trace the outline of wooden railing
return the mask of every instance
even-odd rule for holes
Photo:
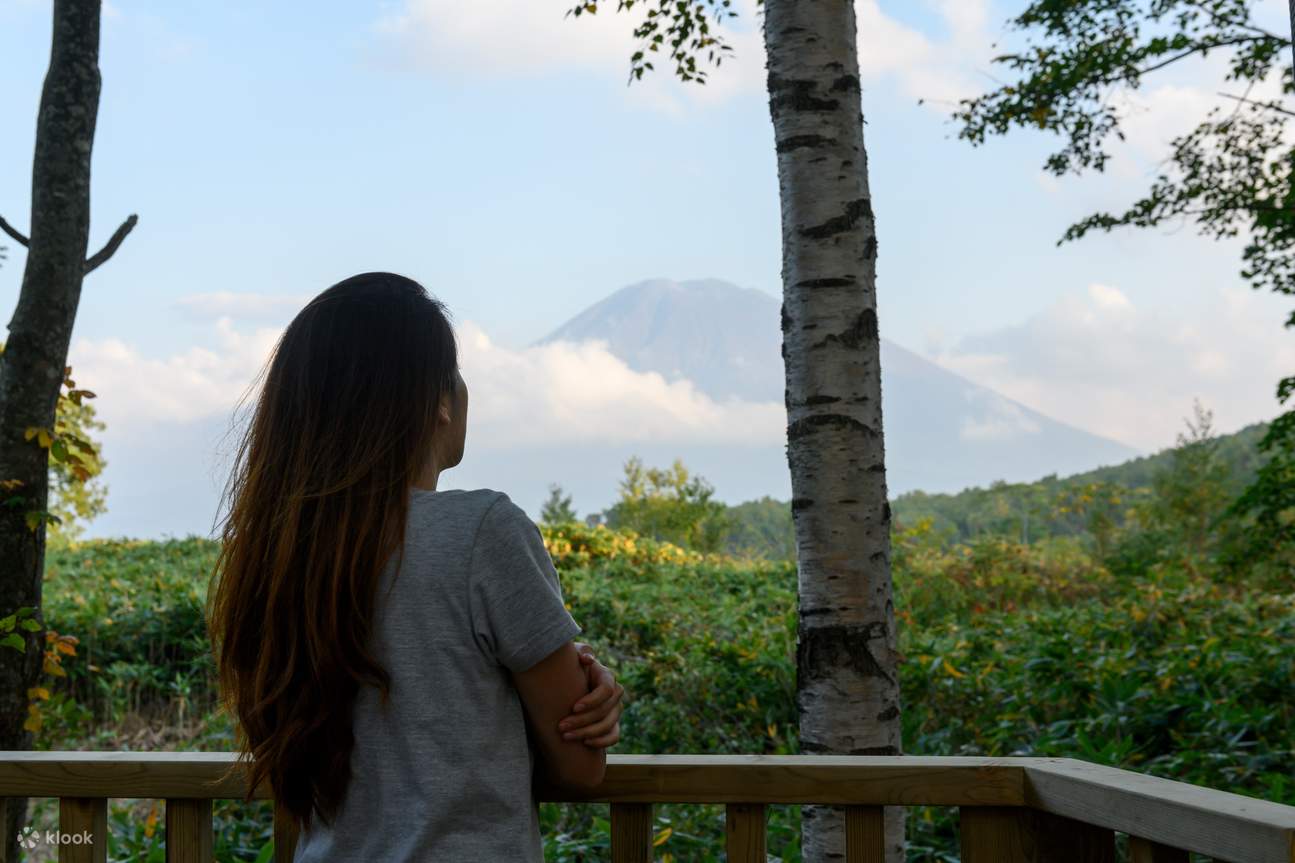
[[[652,805],[658,803],[725,803],[728,861],[765,863],[766,805],[812,803],[845,806],[848,862],[879,863],[884,859],[882,805],[958,806],[963,863],[1062,863],[1115,860],[1115,832],[1128,833],[1133,863],[1187,863],[1189,850],[1229,863],[1295,863],[1295,807],[1071,759],[896,756],[608,755],[605,783],[585,796],[539,785],[541,801],[610,803],[613,863],[645,863],[652,860]],[[166,800],[167,863],[205,863],[213,860],[212,800],[243,797],[241,779],[218,779],[235,759],[230,753],[155,752],[0,752],[0,796],[60,797],[60,833],[90,832],[90,845],[59,844],[59,863],[103,863],[106,859],[106,819],[108,798],[154,798]],[[293,823],[275,812],[275,863],[291,862],[297,836]],[[254,797],[268,799],[271,795],[261,786]]]

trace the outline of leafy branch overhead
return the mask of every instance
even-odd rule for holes
[[[714,29],[723,19],[737,17],[737,12],[731,9],[732,0],[655,0],[655,8],[648,8],[644,20],[633,29],[633,35],[642,41],[630,58],[631,68],[627,84],[642,78],[643,71],[655,69],[647,55],[660,52],[664,45],[670,46],[670,59],[676,63],[676,75],[683,81],[695,80],[699,84],[705,84],[707,72],[697,66],[701,52],[705,50],[708,62],[720,67],[724,53],[733,50]],[[567,11],[564,17],[597,14],[597,2],[582,2]],[[639,2],[645,7],[653,6],[652,0],[618,0],[617,12],[630,10]],[[758,7],[763,5],[763,0],[755,0]]]
[[[1256,286],[1295,295],[1295,196],[1295,151],[1281,134],[1293,112],[1278,99],[1250,99],[1253,90],[1277,71],[1283,99],[1295,92],[1295,81],[1288,63],[1291,37],[1259,27],[1252,15],[1254,0],[1038,0],[1009,22],[1009,27],[1031,33],[1026,48],[994,58],[1020,75],[1017,81],[975,98],[963,100],[953,117],[962,123],[959,136],[977,146],[1016,127],[1051,131],[1062,138],[1062,147],[1046,159],[1045,168],[1055,175],[1105,169],[1111,139],[1125,140],[1115,96],[1137,90],[1146,76],[1191,59],[1226,50],[1230,55],[1222,86],[1242,91],[1219,94],[1232,100],[1231,108],[1216,107],[1190,132],[1173,140],[1167,166],[1147,193],[1120,214],[1096,213],[1071,226],[1058,243],[1078,239],[1091,230],[1124,226],[1151,227],[1179,217],[1195,221],[1202,232],[1218,237],[1234,236],[1244,227],[1254,231],[1254,241],[1246,248],[1244,276]]]
[[[1015,128],[1046,130],[1061,137],[1062,146],[1045,160],[1044,168],[1057,176],[1105,169],[1112,139],[1125,140],[1117,97],[1137,91],[1148,77],[1183,63],[1225,53],[1227,62],[1217,94],[1228,101],[1211,109],[1192,130],[1171,140],[1168,155],[1149,189],[1121,213],[1095,212],[1067,228],[1057,244],[1082,238],[1091,231],[1193,222],[1204,236],[1227,238],[1245,234],[1241,275],[1254,287],[1295,297],[1295,146],[1289,133],[1295,113],[1291,36],[1262,26],[1253,16],[1257,0],[1035,0],[1007,26],[1027,34],[1024,48],[993,60],[1018,74],[1016,80],[975,98],[962,100],[953,117],[962,124],[958,135],[975,146]],[[1295,474],[1295,410],[1273,421],[1259,449],[1273,455],[1254,486],[1236,502],[1235,513],[1257,511],[1259,545],[1295,538],[1295,522],[1281,513],[1295,514],[1295,489],[1281,480]],[[1284,404],[1295,391],[1295,375],[1278,382],[1277,401]],[[1295,310],[1284,323],[1295,328]]]

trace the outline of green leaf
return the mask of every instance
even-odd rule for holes
[[[42,628],[40,623],[34,619],[29,618],[22,621],[21,626],[28,631],[33,632],[39,632]]]
[[[17,614],[12,614],[8,616],[0,619],[0,632],[11,632],[15,626]]]
[[[68,451],[66,442],[61,437],[53,440],[50,448],[51,454],[56,461],[67,461]]]
[[[0,640],[0,646],[5,646],[10,647],[24,653],[26,648],[25,641],[22,636],[16,633],[13,633]]]

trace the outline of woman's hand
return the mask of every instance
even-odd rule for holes
[[[609,748],[620,740],[619,719],[623,711],[622,700],[625,688],[616,682],[611,671],[596,660],[591,647],[587,644],[575,642],[575,646],[587,674],[590,691],[573,705],[572,712],[559,723],[559,731],[563,733],[563,740],[579,740],[588,746],[596,748]]]

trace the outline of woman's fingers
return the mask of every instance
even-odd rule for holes
[[[620,714],[619,704],[606,715],[595,722],[583,727],[575,728],[563,734],[563,740],[577,740],[596,739],[605,735],[618,725]]]
[[[601,737],[583,740],[584,745],[594,748],[607,748],[616,744],[620,738],[619,721],[613,728],[611,733]]]
[[[611,696],[616,685],[614,676],[610,670],[599,663],[595,663],[586,667],[588,680],[593,686],[590,692],[579,698],[572,708],[572,713],[578,714],[591,708],[601,703]]]
[[[560,731],[584,728],[603,719],[615,711],[619,711],[625,688],[619,684],[615,684],[610,690],[610,696],[596,705],[578,713],[574,713],[563,719],[559,724]]]

